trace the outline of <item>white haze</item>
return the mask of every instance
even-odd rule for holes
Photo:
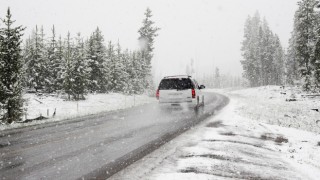
[[[98,25],[103,33],[106,41],[112,40],[115,44],[119,39],[121,45],[125,48],[134,49],[139,49],[138,35],[137,31],[141,25],[146,8],[150,7],[153,13],[153,19],[156,25],[161,28],[155,44],[155,54],[153,62],[154,68],[154,74],[158,77],[173,74],[185,74],[187,64],[193,59],[195,63],[195,69],[198,76],[211,73],[214,68],[218,66],[222,73],[227,73],[240,76],[242,72],[240,61],[242,57],[240,49],[243,36],[243,31],[244,23],[248,15],[252,15],[258,10],[262,18],[266,18],[272,30],[279,35],[283,46],[287,47],[289,37],[292,30],[294,13],[296,9],[297,0],[173,0],[61,0],[0,0],[0,17],[4,16],[8,6],[11,7],[13,18],[17,20],[17,24],[21,24],[27,27],[25,34],[30,36],[31,30],[35,28],[36,24],[43,25],[48,38],[50,35],[50,29],[54,23],[58,33],[65,36],[68,30],[75,36],[77,32],[81,32],[83,36],[89,36]]]

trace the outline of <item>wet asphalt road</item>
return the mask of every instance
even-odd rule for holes
[[[105,179],[144,156],[206,118],[214,114],[214,112],[224,107],[229,101],[227,97],[213,93],[205,93],[205,106],[196,111],[178,107],[160,110],[157,103],[143,105],[129,109],[113,112],[103,113],[65,121],[5,131],[0,132],[0,179]]]

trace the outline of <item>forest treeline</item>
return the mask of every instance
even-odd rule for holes
[[[120,42],[114,43],[110,41],[106,43],[99,27],[87,38],[82,37],[79,32],[74,38],[68,33],[66,38],[57,37],[54,25],[49,36],[45,36],[43,28],[36,27],[32,34],[26,41],[23,53],[25,73],[23,84],[26,88],[49,93],[60,91],[64,91],[72,98],[77,100],[82,99],[87,92],[94,93],[118,92],[132,94],[139,94],[152,87],[151,68],[151,63],[154,37],[158,34],[155,32],[159,29],[151,26],[153,23],[150,19],[152,15],[150,9],[147,9],[143,25],[138,32],[140,36],[138,39],[144,43],[142,48],[138,50],[134,50],[122,49]]]
[[[319,92],[320,88],[320,20],[319,3],[315,0],[302,0],[297,3],[298,7],[294,16],[294,25],[289,42],[289,46],[286,51],[281,46],[281,44],[277,35],[271,31],[266,20],[265,19],[261,21],[259,13],[257,13],[252,17],[249,16],[245,24],[244,37],[242,44],[243,60],[241,61],[244,71],[243,75],[252,87],[266,85],[296,85],[301,86],[304,91],[311,92]]]
[[[159,29],[151,19],[152,15],[151,9],[147,8],[141,27],[138,31],[138,40],[141,47],[136,50],[123,49],[119,41],[115,43],[110,41],[106,42],[100,29],[97,27],[89,37],[84,37],[79,33],[72,37],[69,31],[66,37],[62,37],[56,33],[55,26],[52,26],[51,33],[46,35],[43,28],[36,26],[23,44],[22,39],[24,27],[20,26],[14,27],[14,20],[12,20],[10,9],[8,9],[7,14],[0,26],[0,121],[11,123],[11,122],[19,120],[23,112],[23,106],[22,91],[49,93],[66,93],[69,100],[78,100],[85,99],[85,94],[90,93],[101,93],[116,92],[130,94],[140,94],[149,90],[153,89],[153,80],[151,72],[151,62],[153,55],[153,43]]]
[[[243,60],[241,62],[244,71],[243,75],[248,81],[250,86],[255,87],[255,86],[274,85],[279,85],[284,83],[285,72],[284,61],[285,57],[284,55],[284,51],[281,45],[279,38],[269,27],[268,23],[265,18],[262,21],[258,12],[252,17],[248,17],[245,23],[244,34],[244,39],[242,43]]]

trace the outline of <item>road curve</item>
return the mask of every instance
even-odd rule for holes
[[[206,118],[214,114],[214,112],[221,109],[228,103],[229,99],[222,95],[207,92],[205,95],[205,106],[197,111],[190,110],[179,107],[172,109],[160,110],[157,104],[148,104],[136,107],[130,109],[98,114],[74,119],[66,121],[4,131],[0,132],[0,179],[7,179],[105,179],[139,159]]]

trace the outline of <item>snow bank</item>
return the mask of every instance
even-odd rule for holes
[[[34,94],[25,94],[24,97],[25,100],[24,107],[27,113],[23,116],[23,120],[28,119],[32,119],[43,116],[49,119],[39,121],[35,121],[28,123],[15,123],[8,125],[0,125],[0,130],[20,127],[30,125],[45,123],[51,121],[59,121],[82,116],[87,115],[94,114],[107,111],[111,111],[128,108],[135,106],[141,105],[147,103],[154,102],[156,98],[149,97],[145,95],[139,95],[131,96],[115,93],[111,93],[107,94],[90,94],[86,96],[86,100],[76,101],[67,101],[61,98],[54,96],[46,95],[48,96],[38,96]]]

